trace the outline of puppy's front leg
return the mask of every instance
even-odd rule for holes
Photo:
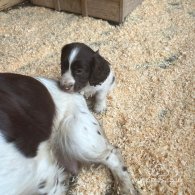
[[[101,90],[102,91],[98,91],[95,95],[95,99],[94,110],[96,113],[102,113],[106,111],[106,101],[107,91]]]
[[[112,72],[111,74],[110,72],[110,75],[103,85],[102,83],[102,85],[101,89],[97,90],[96,94],[95,95],[95,100],[94,111],[97,113],[101,113],[105,111],[106,111],[106,102],[108,94],[114,87],[115,85],[115,77]]]

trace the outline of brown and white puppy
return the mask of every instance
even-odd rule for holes
[[[107,166],[111,171],[122,193],[127,195],[136,193],[131,180],[118,149],[111,145],[105,136],[103,130],[96,119],[89,110],[83,96],[77,93],[67,93],[61,90],[57,81],[43,78],[34,78],[18,74],[0,73],[0,195],[31,195],[35,194],[44,195],[64,195],[68,190],[68,185],[69,175],[72,173],[76,174],[80,163],[101,163]]]
[[[65,91],[70,92],[79,92],[86,97],[95,96],[95,100],[94,111],[98,113],[106,110],[106,97],[109,91],[113,88],[115,81],[115,77],[112,70],[110,68],[110,63],[101,56],[98,51],[94,52],[91,48],[86,45],[82,43],[74,42],[76,43],[71,43],[64,46],[61,51],[61,77],[60,82],[61,86]]]

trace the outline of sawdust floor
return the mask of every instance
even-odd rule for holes
[[[14,72],[23,74],[58,78],[60,74],[59,62],[60,58],[60,50],[63,45],[75,41],[83,42],[95,49],[99,49],[101,54],[110,61],[117,77],[117,85],[108,100],[108,110],[106,114],[97,116],[103,123],[107,135],[111,142],[120,147],[126,163],[141,194],[195,194],[195,132],[193,127],[194,123],[193,80],[195,57],[195,0],[145,0],[126,20],[122,26],[112,26],[108,22],[91,18],[78,16],[39,7],[24,6],[4,12],[0,12],[0,72]],[[112,186],[112,182],[109,171],[102,166],[96,167],[92,166],[81,171],[72,189],[72,194],[104,194]]]

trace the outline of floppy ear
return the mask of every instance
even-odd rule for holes
[[[66,47],[68,46],[65,45],[61,50],[61,63],[60,61],[61,69],[61,76],[65,71],[65,67],[67,63],[67,51]]]
[[[89,84],[93,86],[99,85],[100,84],[105,81],[110,72],[109,62],[107,61],[96,52],[91,62],[91,73],[89,77]]]

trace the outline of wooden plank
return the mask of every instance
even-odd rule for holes
[[[53,8],[54,10],[55,4],[54,6],[53,0],[31,0],[32,3],[39,6],[45,6],[43,7]]]
[[[88,9],[87,4],[88,6],[87,2],[88,4],[88,0],[81,0],[81,4],[82,16],[88,16]]]
[[[88,0],[87,3],[88,11],[88,15],[91,16],[108,20],[116,21],[119,22],[120,3],[120,1],[118,0]]]
[[[26,1],[24,0],[0,0],[0,11],[1,11],[8,8],[17,4]]]
[[[123,22],[124,16],[124,0],[120,0],[120,4],[119,17],[119,23]]]
[[[59,8],[64,11],[76,13],[80,14],[82,13],[81,6],[81,0],[58,0],[59,4],[60,4]],[[55,9],[56,5],[56,4],[55,0],[31,0],[31,4],[32,3],[35,5],[42,6],[50,8]]]
[[[136,6],[140,4],[143,0],[30,0],[33,4],[47,7],[59,10],[61,10],[69,12],[78,14],[82,14],[84,16],[90,16],[103,19],[112,21],[120,23],[123,22],[125,17],[136,8]]]
[[[121,0],[60,0],[60,9],[68,12],[72,12],[74,13],[87,15],[99,18],[110,20],[119,21],[119,1]],[[31,1],[33,4],[47,7],[55,9],[53,2],[53,0],[31,0]],[[82,9],[85,9],[85,6],[87,6],[87,13],[82,13]],[[84,2],[86,4],[81,4]]]
[[[61,2],[61,10],[68,11],[66,12],[71,12],[79,14],[82,14],[82,9],[81,0],[63,0],[59,1]]]
[[[53,0],[54,8],[55,10],[60,11],[61,11],[61,4],[60,0]]]

